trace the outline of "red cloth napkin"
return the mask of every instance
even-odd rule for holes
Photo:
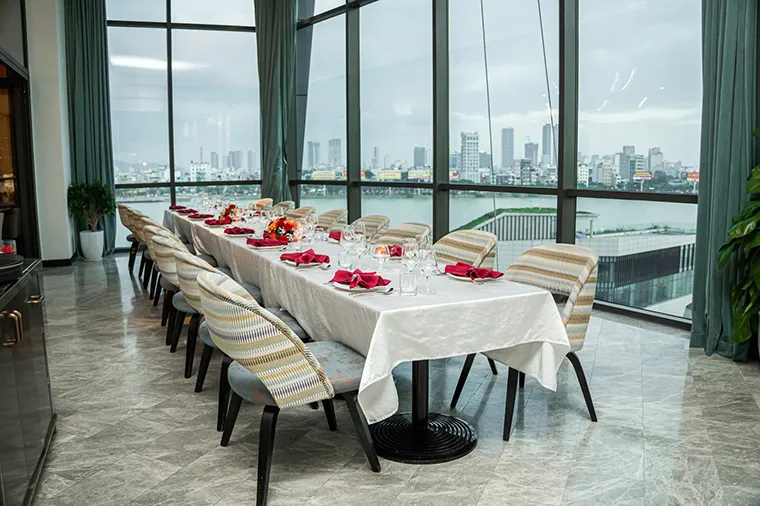
[[[200,214],[196,212],[195,213],[190,215],[188,218],[191,219],[204,219],[211,218],[214,216],[211,214]]]
[[[403,249],[402,246],[398,245],[392,245],[388,247],[389,255],[391,257],[401,257],[403,253]]]
[[[369,289],[381,286],[385,286],[389,284],[390,280],[381,277],[374,272],[363,272],[357,269],[352,272],[345,270],[338,270],[329,282],[333,282],[343,284],[348,284],[352,288],[358,286],[362,288]]]
[[[257,248],[263,247],[284,246],[288,244],[288,240],[286,238],[278,239],[265,238],[261,239],[257,239],[249,238],[246,242],[246,244]]]
[[[329,256],[315,253],[313,249],[306,250],[308,251],[293,253],[283,253],[280,258],[283,261],[289,261],[293,262],[297,265],[316,263],[329,263],[330,259]]]
[[[210,226],[221,225],[227,225],[232,223],[232,221],[230,217],[226,216],[222,217],[218,218],[220,219],[210,219],[205,221],[205,224]]]
[[[240,235],[253,234],[254,230],[253,229],[234,226],[226,229],[224,231],[225,234],[234,235]]]
[[[188,208],[184,208],[179,210],[178,213],[183,214],[196,214],[197,212],[197,210]]]
[[[186,208],[186,206],[178,205],[173,205],[169,207],[169,210],[182,210]]]
[[[504,275],[502,272],[492,270],[483,268],[477,268],[469,264],[463,262],[459,262],[455,265],[447,265],[445,268],[445,273],[460,277],[468,277],[471,279],[477,279],[498,278]]]
[[[340,231],[333,231],[329,233],[329,238],[334,240],[339,241],[341,240],[341,236],[342,232]]]

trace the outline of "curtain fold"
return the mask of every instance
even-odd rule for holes
[[[288,126],[291,113],[291,98],[294,86],[297,12],[297,6],[295,1],[254,0],[257,37],[257,49],[260,89],[261,119],[261,151],[262,197],[272,198],[276,202],[290,199],[287,164],[285,155]]]
[[[66,58],[70,147],[72,182],[92,182],[96,180],[106,183],[115,195],[110,113],[109,80],[106,9],[104,0],[64,0]],[[115,244],[116,216],[105,216],[102,222],[104,233],[104,254],[112,254]],[[79,224],[81,230],[85,229],[84,224]],[[76,239],[79,245],[78,233]]]
[[[698,207],[691,346],[704,347],[706,354],[716,353],[737,360],[747,360],[748,343],[738,344],[731,342],[732,326],[731,289],[738,272],[733,261],[722,270],[718,268],[716,258],[719,247],[727,240],[732,217],[740,212],[748,198],[745,181],[756,162],[755,144],[751,133],[758,125],[757,91],[758,23],[758,0],[742,0],[724,1],[703,0],[703,96],[699,202]]]

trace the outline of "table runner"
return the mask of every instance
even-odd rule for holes
[[[313,246],[318,253],[330,255],[333,266],[329,271],[317,267],[297,269],[279,261],[280,251],[256,251],[247,247],[244,240],[226,237],[221,228],[213,229],[175,214],[175,222],[189,223],[196,249],[216,252],[217,261],[231,269],[236,280],[260,285],[267,307],[282,307],[290,312],[314,339],[339,341],[365,356],[366,361],[359,393],[359,401],[370,424],[385,419],[398,411],[398,397],[392,377],[393,368],[403,362],[444,358],[478,352],[483,352],[535,378],[547,388],[556,389],[556,371],[570,347],[561,318],[550,293],[540,289],[503,280],[485,284],[453,280],[446,276],[431,277],[430,284],[436,295],[386,296],[377,294],[355,297],[324,283],[333,277],[342,248],[338,244],[320,243]],[[391,286],[398,292],[398,273],[405,268],[392,261],[380,274],[392,280]],[[369,268],[374,261],[367,259]]]

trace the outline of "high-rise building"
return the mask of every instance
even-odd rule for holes
[[[371,165],[371,169],[375,171],[379,169],[380,157],[379,147],[375,146],[374,148],[373,146],[373,155]]]
[[[235,169],[243,169],[243,155],[242,151],[237,151],[229,151],[228,156],[228,168]]]
[[[308,141],[307,146],[307,168],[314,169],[320,162],[320,142]]]
[[[479,168],[487,168],[491,169],[492,161],[490,153],[486,152],[480,152],[479,155]]]
[[[553,140],[552,142],[552,125],[548,123],[543,125],[542,132],[542,143],[541,150],[542,158],[545,157],[548,161],[551,157]]]
[[[330,139],[328,143],[328,164],[332,169],[342,166],[341,141],[340,139]]]
[[[602,184],[609,187],[614,187],[617,183],[617,179],[614,172],[613,167],[613,158],[609,156],[605,156],[602,161]]]
[[[465,172],[478,169],[480,165],[479,150],[479,136],[478,132],[469,133],[467,132],[462,132],[461,135],[460,161],[459,165],[459,169]]]
[[[220,168],[219,161],[220,161],[218,152],[211,152],[210,155],[210,163],[211,167],[216,169]]]
[[[533,167],[538,167],[538,152],[539,148],[538,143],[529,142],[524,145],[525,150],[524,159],[529,159]]]
[[[426,167],[426,151],[424,147],[414,147],[414,167]]]
[[[584,164],[579,164],[577,171],[577,182],[579,186],[588,186],[589,182],[589,170],[588,165]]]
[[[519,160],[520,167],[520,171],[521,185],[525,186],[529,185],[533,185],[536,181],[535,182],[536,171],[533,165],[533,161],[527,158]]]
[[[627,154],[628,155],[635,155],[635,146],[631,145],[624,145],[623,148],[623,153]]]
[[[450,154],[449,157],[449,168],[452,169],[457,169],[459,166],[459,153],[455,151],[455,152]]]
[[[255,162],[255,153],[252,149],[248,149],[247,152],[247,163],[246,167],[249,172],[251,172],[254,170]]]
[[[502,152],[501,163],[502,168],[512,168],[514,165],[514,128],[503,128],[501,132],[501,148]]]
[[[223,167],[220,168],[229,168],[230,166],[230,159],[229,155],[225,155],[223,158]]]
[[[663,153],[660,147],[649,148],[648,157],[648,163],[649,171],[653,173],[653,174],[657,171],[663,171],[665,170]]]

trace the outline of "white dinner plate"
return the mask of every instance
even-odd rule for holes
[[[265,250],[284,250],[286,246],[285,245],[281,246],[274,246],[258,247],[250,245],[247,246],[251,249],[267,251]]]
[[[228,225],[220,224],[222,225],[219,224],[215,225],[207,225],[208,227],[213,228],[226,228],[227,226]]]
[[[495,278],[481,278],[471,279],[468,277],[456,276],[449,273],[445,274],[452,279],[459,281],[478,283],[485,283],[489,282],[500,281],[503,277]]]
[[[334,244],[340,244],[340,241],[336,240],[332,238],[328,238],[328,242]]]
[[[338,289],[343,291],[352,292],[382,292],[386,291],[390,288],[390,284],[376,287],[371,289],[366,289],[359,286],[352,288],[351,289],[349,285],[337,283],[334,282],[333,285]]]
[[[250,238],[253,234],[226,234],[224,235],[228,238],[235,239],[246,239]]]
[[[194,222],[204,221],[212,218],[187,218]]]
[[[296,264],[296,262],[288,260],[283,260],[283,264],[284,263],[288,265],[300,268],[308,268],[315,267],[323,265],[323,264],[318,262],[314,262],[306,264],[299,264],[301,265]]]

